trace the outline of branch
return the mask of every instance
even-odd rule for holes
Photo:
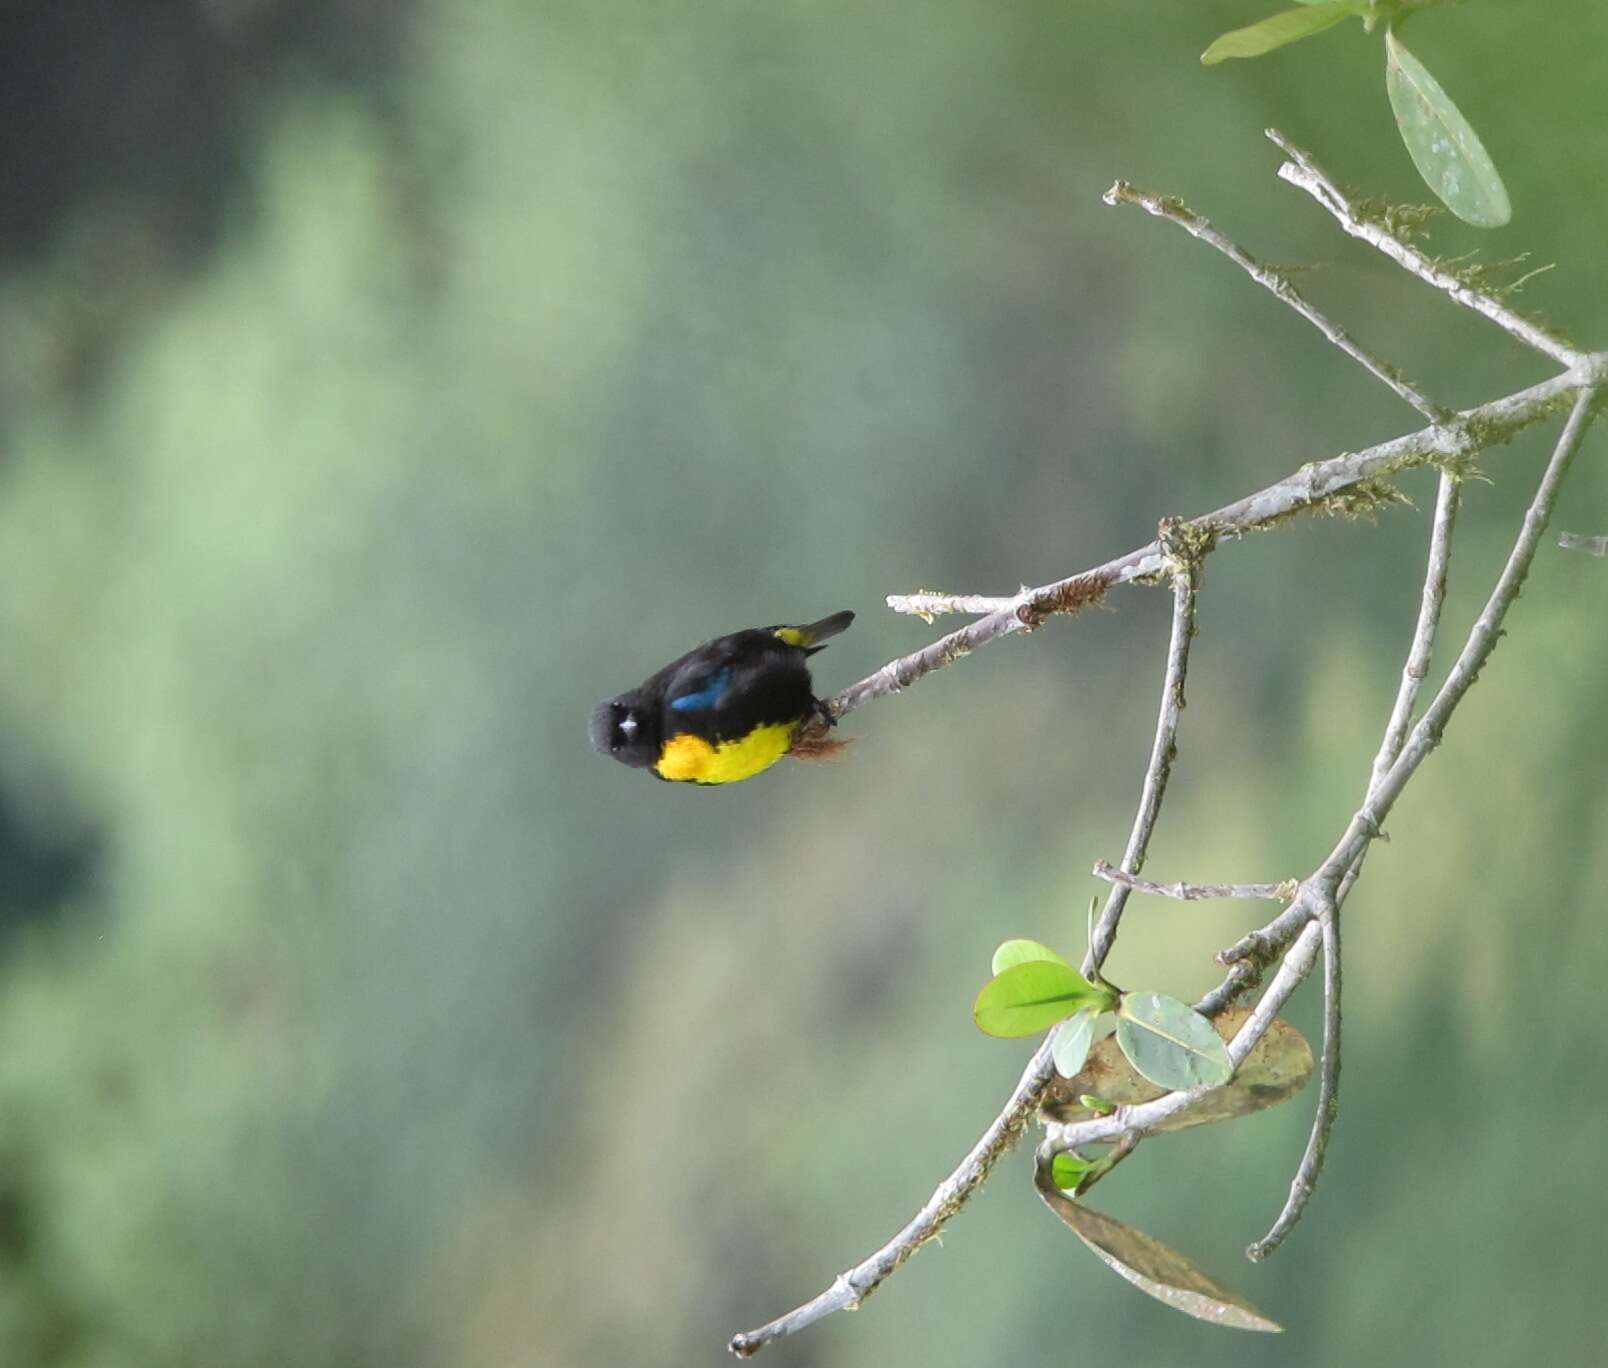
[[[1136,875],[1143,865],[1176,754],[1176,737],[1182,708],[1191,641],[1195,633],[1196,565],[1193,560],[1177,559],[1173,573],[1174,604],[1167,659],[1158,719],[1151,754],[1143,781],[1140,801],[1122,861],[1122,870]],[[1087,978],[1097,975],[1111,949],[1131,889],[1118,881],[1113,886],[1092,932],[1082,971]],[[1173,527],[1163,522],[1160,538],[1164,545],[1173,545]],[[1179,552],[1180,557],[1201,552]]]
[[[1417,622],[1393,709],[1373,765],[1371,787],[1375,787],[1401,752],[1421,684],[1426,677],[1446,592],[1451,542],[1460,500],[1459,482],[1456,476],[1443,469],[1438,486],[1426,575]]]
[[[760,1328],[734,1337],[728,1346],[737,1356],[748,1357],[774,1339],[800,1330],[839,1310],[853,1309],[964,1206],[1002,1156],[1016,1144],[1035,1114],[1053,1071],[1053,1032],[1037,1048],[1009,1101],[963,1161],[936,1190],[913,1219],[876,1253],[841,1275],[817,1297]],[[1136,868],[1142,863],[1169,776],[1183,696],[1190,643],[1194,633],[1195,566],[1184,547],[1172,545],[1172,526],[1164,521],[1159,537],[1178,555],[1173,567],[1174,607],[1166,671],[1156,735],[1124,861]],[[1128,890],[1116,888],[1096,928],[1084,973],[1096,973],[1104,957],[1095,947],[1111,944]]]
[[[1232,899],[1269,900],[1289,903],[1295,896],[1298,885],[1293,879],[1282,883],[1220,884],[1156,883],[1115,868],[1102,860],[1095,863],[1092,870],[1094,876],[1108,882],[1121,885],[1135,891],[1180,900]]]
[[[1422,653],[1426,661],[1442,599],[1456,491],[1439,501],[1429,566],[1419,621],[1403,685],[1375,763],[1364,804],[1339,845],[1309,883],[1320,891],[1316,914],[1322,926],[1325,956],[1324,1040],[1318,1105],[1308,1143],[1285,1204],[1269,1233],[1247,1249],[1248,1258],[1261,1261],[1274,1251],[1298,1222],[1314,1190],[1337,1113],[1340,1058],[1340,967],[1339,910],[1356,880],[1368,847],[1408,779],[1438,742],[1448,719],[1496,646],[1505,616],[1517,597],[1555,504],[1557,492],[1589,425],[1596,392],[1587,389],[1580,394],[1549,461],[1502,574],[1444,685],[1404,744],[1398,739],[1397,728],[1410,708],[1417,684],[1410,674],[1411,659]]]
[[[910,595],[888,595],[885,599],[886,605],[895,612],[919,617],[930,622],[935,616],[955,613],[966,614],[981,614],[1011,612],[1026,603],[1032,592],[1024,585],[1017,595],[1005,597],[994,596],[947,594],[923,590]]]
[[[1430,426],[1362,450],[1305,465],[1273,484],[1180,525],[1182,531],[1224,539],[1269,527],[1301,512],[1341,507],[1335,498],[1358,485],[1422,466],[1455,464],[1542,421],[1595,381],[1570,371],[1457,414],[1452,428]],[[877,698],[896,693],[991,642],[1039,626],[1048,616],[1073,614],[1103,599],[1110,587],[1149,579],[1166,572],[1165,552],[1156,540],[1099,565],[1004,601],[1014,606],[997,609],[913,652],[891,661],[826,701],[838,719]],[[1589,376],[1608,375],[1608,352],[1586,355],[1580,370]]]
[[[1092,937],[1084,973],[1097,973],[1113,942],[1127,896],[1134,888],[1178,897],[1245,896],[1291,899],[1287,909],[1219,955],[1229,974],[1196,1008],[1210,1016],[1256,985],[1277,957],[1276,976],[1226,1049],[1237,1069],[1314,966],[1320,944],[1325,952],[1325,1032],[1318,1115],[1283,1213],[1251,1255],[1265,1257],[1298,1221],[1321,1168],[1335,1113],[1340,1057],[1340,949],[1338,916],[1387,813],[1442,731],[1499,638],[1502,621],[1520,589],[1608,371],[1608,353],[1578,353],[1451,276],[1357,212],[1298,148],[1269,133],[1293,160],[1279,174],[1313,193],[1354,235],[1366,238],[1413,272],[1569,366],[1567,372],[1461,414],[1441,410],[1308,305],[1283,276],[1264,268],[1179,204],[1118,186],[1111,192],[1174,220],[1218,248],[1305,315],[1339,346],[1432,420],[1430,428],[1307,466],[1256,493],[1188,522],[1164,522],[1157,540],[1076,575],[1005,598],[927,593],[889,597],[890,607],[926,617],[942,612],[980,612],[979,619],[882,668],[827,701],[834,718],[908,685],[988,643],[1100,602],[1112,585],[1170,577],[1174,592],[1172,629],[1156,735],[1122,869],[1096,868],[1114,885]],[[1308,509],[1347,511],[1386,497],[1370,484],[1426,463],[1442,467],[1426,580],[1409,658],[1362,805],[1325,862],[1306,880],[1278,885],[1158,885],[1138,878],[1170,772],[1194,621],[1197,561],[1222,539],[1262,529]],[[1456,464],[1541,420],[1569,400],[1573,408],[1501,576],[1450,673],[1421,719],[1403,739],[1429,659],[1445,593],[1446,569],[1457,504]],[[743,1357],[838,1310],[855,1308],[963,1206],[1034,1117],[1053,1070],[1052,1033],[1037,1047],[1009,1100],[964,1159],[899,1234],[809,1302],[729,1343]],[[1141,1136],[1212,1089],[1202,1086],[1072,1123],[1047,1123],[1046,1151],[1116,1140],[1130,1150]]]
[[[982,1184],[1000,1158],[1016,1145],[1035,1115],[1054,1068],[1050,1042],[1047,1038],[1030,1060],[1009,1101],[968,1154],[902,1230],[876,1252],[836,1278],[832,1285],[812,1300],[757,1329],[735,1335],[727,1347],[738,1357],[749,1357],[777,1338],[795,1333],[837,1311],[857,1308],[886,1278],[928,1240],[934,1238]]]
[[[1554,507],[1559,489],[1590,423],[1599,391],[1584,387],[1578,395],[1524,519],[1522,528],[1503,570],[1451,671],[1387,772],[1379,780],[1348,836],[1330,857],[1324,868],[1337,867],[1339,878],[1374,836],[1411,776],[1440,741],[1450,717],[1494,650],[1507,614],[1520,591]]]
[[[1437,426],[1450,423],[1453,413],[1428,398],[1402,376],[1398,369],[1379,360],[1353,339],[1345,329],[1332,322],[1305,298],[1285,273],[1264,264],[1217,231],[1208,220],[1188,209],[1178,197],[1145,192],[1120,179],[1103,195],[1107,205],[1135,204],[1153,215],[1171,221],[1226,256],[1259,283],[1315,326],[1327,339]]]
[[[1475,289],[1390,232],[1377,218],[1359,209],[1355,202],[1338,188],[1307,152],[1297,147],[1276,130],[1268,128],[1265,135],[1291,159],[1279,168],[1278,177],[1307,192],[1335,217],[1345,232],[1375,247],[1411,273],[1492,322],[1529,347],[1539,351],[1571,369],[1579,367],[1588,357],[1561,339],[1504,305],[1491,293]]]
[[[1341,1058],[1341,956],[1338,900],[1323,907],[1318,914],[1324,953],[1324,1017],[1319,1092],[1314,1123],[1285,1204],[1267,1235],[1247,1248],[1247,1257],[1260,1262],[1276,1250],[1301,1217],[1314,1190],[1325,1160],[1329,1139],[1338,1116],[1338,1087]]]

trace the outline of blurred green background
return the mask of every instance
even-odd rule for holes
[[[851,757],[714,792],[661,786],[587,752],[586,710],[706,636],[852,606],[861,619],[817,664],[826,692],[936,633],[881,608],[882,595],[926,586],[998,593],[1084,568],[1309,461],[1415,428],[1419,420],[1279,304],[1173,227],[1099,203],[1115,176],[1178,193],[1261,256],[1301,265],[1310,294],[1443,401],[1469,405],[1544,377],[1548,366],[1356,245],[1274,174],[1273,122],[1348,180],[1401,201],[1426,198],[1391,127],[1378,40],[1349,25],[1262,61],[1201,70],[1205,43],[1275,6],[1250,3],[607,3],[63,0],[0,12],[0,1363],[34,1366],[688,1364],[722,1361],[726,1339],[812,1295],[901,1224],[1004,1100],[1027,1048],[980,1037],[967,1012],[996,942],[1017,933],[1080,949],[1093,860],[1119,857],[1149,739],[1165,641],[1166,596],[1125,590],[1103,611],[998,646],[850,719]],[[1289,1326],[1279,1340],[1231,1334],[1172,1314],[1107,1274],[1036,1202],[1023,1156],[866,1308],[766,1351],[777,1366],[1069,1364],[1099,1352],[1153,1364],[1589,1361],[1601,1346],[1601,984],[1608,569],[1545,547],[1495,660],[1399,809],[1348,912],[1345,1104],[1324,1184],[1302,1228],[1265,1267],[1238,1257],[1284,1199],[1312,1099],[1228,1128],[1154,1141],[1096,1203],[1194,1255]],[[1160,878],[1277,879],[1311,869],[1357,805],[1414,613],[1432,480],[1374,525],[1306,519],[1211,560],[1178,768],[1148,872]],[[1608,345],[1608,92],[1600,77],[1608,9],[1485,2],[1416,20],[1413,45],[1482,132],[1514,195],[1514,224],[1487,235],[1441,220],[1434,248],[1557,262],[1522,298],[1589,345]],[[1255,908],[1134,902],[1110,972],[1118,982],[1195,996]],[[1495,573],[1548,446],[1536,433],[1491,456],[1465,504],[1447,628],[1459,640]],[[1559,527],[1608,532],[1608,471],[1594,435],[1564,495]]]

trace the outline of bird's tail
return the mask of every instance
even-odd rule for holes
[[[851,624],[855,616],[852,611],[844,610],[812,624],[796,626],[778,626],[771,629],[772,633],[786,644],[804,648],[812,653],[821,648],[821,643],[847,629]]]

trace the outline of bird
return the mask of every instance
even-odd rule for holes
[[[855,613],[843,610],[814,623],[747,629],[708,641],[659,670],[638,687],[597,704],[589,719],[592,747],[630,767],[648,769],[660,780],[710,786],[746,780],[768,769],[792,748],[807,724],[818,719],[825,728],[836,723],[828,707],[814,696],[807,660],[830,638],[849,628]]]

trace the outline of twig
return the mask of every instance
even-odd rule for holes
[[[1522,528],[1502,572],[1448,676],[1404,744],[1398,757],[1379,781],[1367,805],[1371,821],[1362,825],[1329,859],[1343,871],[1376,833],[1409,779],[1440,740],[1451,715],[1487,661],[1500,636],[1504,619],[1521,589],[1556,502],[1557,493],[1590,423],[1599,391],[1587,387],[1579,393],[1522,523]]]
[[[1120,179],[1103,195],[1107,205],[1135,204],[1153,215],[1169,220],[1226,256],[1255,280],[1316,327],[1327,339],[1434,424],[1443,425],[1452,420],[1452,412],[1428,398],[1401,375],[1398,369],[1379,360],[1354,340],[1346,330],[1330,320],[1306,299],[1286,274],[1257,260],[1217,230],[1208,220],[1190,210],[1178,197],[1143,191]]]
[[[732,1337],[730,1351],[740,1357],[749,1357],[776,1338],[793,1334],[840,1310],[857,1308],[886,1278],[927,1241],[934,1238],[982,1184],[1000,1158],[1015,1146],[1033,1119],[1054,1068],[1050,1038],[1046,1039],[1032,1056],[1008,1102],[969,1153],[900,1232],[868,1258],[838,1276],[828,1288],[812,1300],[761,1327]]]
[[[1258,1262],[1272,1254],[1298,1222],[1312,1196],[1324,1163],[1329,1139],[1338,1116],[1338,1087],[1341,1062],[1341,948],[1337,900],[1320,908],[1318,919],[1323,941],[1324,969],[1324,1015],[1319,1091],[1315,1117],[1304,1152],[1282,1211],[1265,1236],[1247,1248],[1247,1257]]]
[[[797,1331],[838,1310],[854,1308],[947,1222],[981,1185],[999,1158],[1014,1146],[1035,1114],[1053,1070],[1052,1034],[1039,1045],[1006,1106],[962,1162],[936,1190],[913,1219],[878,1251],[834,1280],[833,1284],[811,1301],[760,1328],[734,1337],[729,1346],[734,1354],[747,1358],[773,1339]],[[1125,863],[1141,864],[1170,771],[1194,624],[1194,564],[1180,559],[1174,569],[1174,609],[1160,716],[1139,806],[1125,856]],[[1104,955],[1096,956],[1094,948],[1102,939],[1097,927],[1084,973],[1097,972]],[[1122,908],[1113,914],[1108,900],[1109,929],[1104,938],[1108,947]],[[1161,538],[1167,541],[1171,529],[1164,523]]]
[[[1446,591],[1451,542],[1460,500],[1460,484],[1454,473],[1441,471],[1432,526],[1428,563],[1418,618],[1393,709],[1372,768],[1371,787],[1376,785],[1397,757],[1405,739],[1422,682],[1426,678]]]
[[[1608,556],[1608,536],[1587,536],[1567,532],[1559,533],[1558,545],[1561,549],[1580,551],[1599,558]]]
[[[1247,1249],[1247,1257],[1259,1261],[1271,1255],[1298,1222],[1315,1188],[1338,1112],[1338,1085],[1341,1051],[1341,975],[1339,913],[1360,874],[1368,850],[1365,845],[1343,875],[1332,901],[1320,906],[1325,968],[1324,1024],[1319,1097],[1308,1141],[1285,1203],[1268,1234]],[[1439,482],[1424,585],[1419,612],[1397,694],[1372,769],[1364,807],[1373,805],[1382,779],[1401,752],[1418,693],[1428,670],[1445,597],[1452,539],[1460,497],[1460,482],[1454,474],[1443,469]]]
[[[1122,870],[1136,875],[1143,865],[1176,754],[1176,739],[1183,699],[1191,641],[1195,633],[1196,565],[1191,559],[1177,559],[1173,573],[1174,603],[1165,674],[1155,735],[1143,782],[1139,805],[1122,860]],[[1113,885],[1091,935],[1082,970],[1086,978],[1097,975],[1112,946],[1131,889],[1119,882]],[[1172,540],[1172,527],[1163,523],[1161,539],[1165,545]]]
[[[1376,762],[1362,810],[1354,817],[1345,836],[1307,886],[1316,889],[1325,950],[1324,1040],[1318,1106],[1309,1140],[1286,1203],[1268,1234],[1247,1249],[1248,1257],[1261,1261],[1275,1250],[1299,1220],[1314,1189],[1336,1115],[1340,1048],[1339,910],[1359,874],[1366,851],[1408,779],[1438,742],[1451,715],[1495,647],[1506,615],[1518,595],[1555,503],[1557,493],[1589,424],[1596,392],[1585,389],[1579,396],[1545,470],[1502,574],[1440,691],[1404,743],[1391,741],[1399,710],[1394,710]],[[1446,547],[1439,558],[1432,552],[1413,653],[1432,640],[1440,611],[1434,583],[1439,577],[1443,596]],[[1438,517],[1432,543],[1450,538],[1450,514],[1444,522]]]
[[[1226,538],[1265,528],[1306,510],[1325,507],[1328,500],[1361,483],[1430,464],[1445,465],[1502,443],[1550,415],[1588,384],[1579,374],[1567,372],[1458,414],[1452,428],[1427,427],[1368,448],[1307,465],[1263,489],[1181,525],[1185,529]],[[1007,600],[1016,607],[994,611],[884,666],[826,701],[838,718],[874,699],[897,692],[995,640],[1038,626],[1048,616],[1073,613],[1102,600],[1109,588],[1157,576],[1166,570],[1165,552],[1154,540],[1105,563]],[[1585,357],[1581,372],[1608,374],[1608,351]]]
[[[1031,591],[1024,585],[1016,596],[996,596],[947,594],[931,591],[921,591],[906,595],[886,595],[885,604],[895,612],[910,615],[930,621],[936,616],[948,614],[985,614],[1013,611],[1027,601]]]
[[[1581,353],[1535,323],[1512,310],[1489,293],[1475,289],[1412,246],[1400,240],[1375,219],[1360,211],[1304,150],[1296,146],[1275,129],[1267,129],[1265,135],[1291,159],[1279,168],[1278,176],[1308,193],[1332,214],[1347,234],[1369,243],[1416,276],[1480,314],[1523,343],[1572,369],[1585,359]]]
[[[1294,880],[1276,883],[1220,884],[1158,883],[1127,873],[1102,860],[1095,863],[1091,872],[1102,880],[1127,887],[1133,891],[1180,900],[1236,899],[1269,900],[1288,903],[1294,898],[1298,885]]]

